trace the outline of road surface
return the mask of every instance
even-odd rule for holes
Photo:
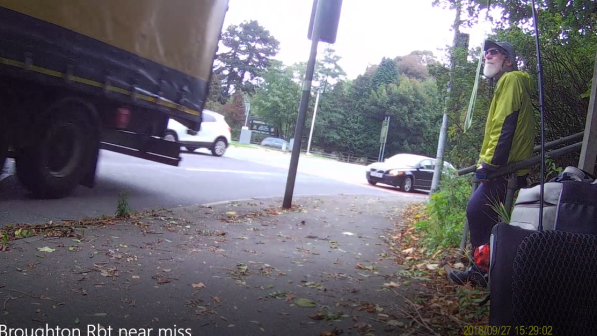
[[[127,192],[130,207],[137,211],[159,208],[168,208],[240,199],[276,197],[284,195],[290,155],[276,152],[269,152],[259,149],[231,147],[225,157],[216,157],[202,153],[182,155],[183,159],[179,167],[168,166],[107,151],[101,151],[96,188],[78,187],[72,196],[61,200],[33,200],[19,184],[15,176],[9,176],[0,182],[0,225],[15,223],[42,223],[50,220],[73,219],[114,215],[119,193]],[[426,194],[406,194],[391,188],[369,186],[364,178],[364,167],[346,164],[324,159],[302,157],[294,191],[295,195],[330,195],[345,194],[374,195],[401,194],[410,199],[426,198]]]

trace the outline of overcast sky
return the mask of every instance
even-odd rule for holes
[[[369,64],[378,64],[383,57],[393,57],[406,55],[415,50],[430,50],[438,57],[444,58],[443,51],[439,51],[452,43],[453,35],[451,25],[454,20],[454,11],[431,7],[432,0],[344,0],[341,14],[336,43],[332,46],[342,58],[340,64],[351,79],[363,73]],[[309,0],[231,0],[224,27],[247,20],[256,20],[269,31],[280,43],[280,51],[276,58],[289,65],[296,62],[307,61],[309,56],[310,42],[307,38],[307,32],[313,1]],[[481,42],[483,33],[478,29],[466,32],[471,33],[471,47]],[[318,57],[326,44],[321,42]]]

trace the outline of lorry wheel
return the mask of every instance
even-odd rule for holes
[[[0,174],[2,173],[5,165],[6,160],[8,153],[9,144],[8,139],[8,127],[6,127],[7,123],[4,117],[0,115]]]
[[[11,91],[4,86],[0,85],[0,89],[4,94],[0,96],[0,109],[3,109],[0,112],[0,174],[2,173],[4,168],[8,153],[9,145],[9,132],[10,128],[8,118],[9,120],[9,115],[12,111],[13,96],[11,95]]]
[[[78,185],[89,168],[88,151],[93,149],[89,135],[93,133],[88,125],[86,113],[76,106],[68,104],[59,108],[47,117],[39,130],[39,137],[28,147],[19,152],[16,158],[17,178],[36,198],[62,198],[69,195]]]
[[[163,138],[164,140],[174,142],[178,142],[178,137],[175,131],[167,130]]]
[[[6,133],[1,130],[0,128],[0,174],[3,172],[8,152],[8,143],[6,137]]]

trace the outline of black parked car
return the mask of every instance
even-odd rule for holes
[[[382,162],[373,163],[367,167],[366,176],[368,182],[372,185],[379,183],[387,184],[392,186],[399,187],[404,191],[409,192],[417,189],[430,190],[434,172],[436,159],[419,155],[409,154],[397,154]],[[444,162],[444,172],[455,171],[455,169],[450,163]]]

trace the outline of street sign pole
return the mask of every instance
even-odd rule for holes
[[[378,162],[382,162],[385,150],[385,145],[386,143],[389,126],[390,116],[386,115],[383,122],[382,123],[382,127],[380,137],[380,151],[378,157]]]
[[[245,125],[243,126],[247,127],[248,119],[250,111],[250,102],[246,101],[245,102]]]
[[[293,146],[292,151],[283,204],[283,208],[291,208],[299,158],[301,148],[302,138],[312,83],[317,53],[318,42],[319,42],[322,11],[324,1],[318,1],[316,7],[311,40],[312,41],[310,53],[310,57],[308,61],[305,78],[302,89],[302,92],[294,138],[295,142]]]
[[[390,117],[388,114],[387,118],[385,130],[383,146],[381,156],[381,160],[379,161],[383,162],[384,158],[386,145],[387,141],[387,136],[389,128],[390,121]]]

